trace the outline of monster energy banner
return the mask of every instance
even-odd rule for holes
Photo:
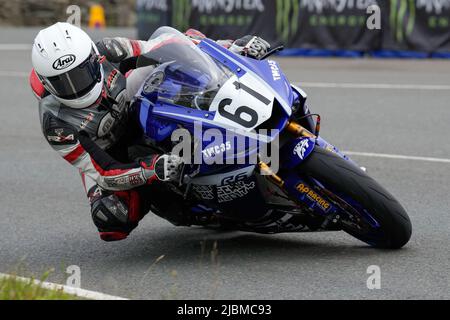
[[[276,38],[275,30],[273,30],[275,6],[272,0],[172,0],[172,25],[183,31],[188,28],[194,28],[199,30],[211,38],[219,39],[235,39],[248,34],[258,34],[261,36],[272,40]]]
[[[380,34],[380,30],[368,30],[367,25],[368,16],[367,8],[372,5],[379,5],[378,0],[275,0],[277,6],[276,11],[276,26],[277,34],[283,42],[294,48],[303,48],[339,50],[345,50],[368,51],[375,49],[379,44]]]
[[[450,52],[450,0],[389,0],[389,7],[383,8],[388,14],[383,15],[384,20],[383,23],[385,32],[383,34],[382,49],[387,50],[406,50],[433,53]]]
[[[261,35],[275,45],[283,44],[288,48],[346,50],[369,52],[377,50],[410,50],[426,52],[450,52],[450,0],[137,0],[139,38],[146,40],[159,25],[171,25],[180,30],[196,28],[211,38],[220,39],[235,39],[247,34]],[[380,6],[381,29],[366,27],[371,14],[367,12],[367,8],[374,5]]]

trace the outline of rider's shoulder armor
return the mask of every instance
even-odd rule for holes
[[[126,123],[128,119],[128,106],[126,90],[126,78],[110,63],[105,61],[103,64],[104,72],[104,88],[108,98],[103,98],[100,104],[91,106],[83,109],[76,109],[68,107],[61,103],[51,95],[47,96],[40,100],[39,107],[40,117],[44,132],[46,131],[44,118],[55,117],[70,125],[77,130],[86,132],[92,140],[96,142],[100,147],[105,149],[111,146],[122,136],[126,129]],[[110,103],[115,100],[117,104]]]

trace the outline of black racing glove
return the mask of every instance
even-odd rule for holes
[[[233,52],[259,60],[265,56],[271,47],[269,43],[263,39],[259,37],[255,36],[247,35],[235,41],[234,42],[229,49]]]
[[[116,39],[112,38],[104,38],[96,43],[97,48],[100,54],[101,55],[105,56],[108,61],[114,63],[119,63],[127,57],[127,53],[125,49],[123,44]]]

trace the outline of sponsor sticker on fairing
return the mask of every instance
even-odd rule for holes
[[[296,189],[302,194],[306,195],[309,199],[317,204],[322,210],[327,211],[330,209],[330,203],[324,199],[318,194],[308,186],[302,183],[301,183],[297,185]]]
[[[296,145],[293,151],[293,153],[297,155],[301,160],[304,160],[306,151],[308,150],[310,146],[309,143],[310,143],[309,139],[303,139]]]
[[[276,61],[271,60],[267,60],[267,64],[268,63],[270,67],[272,72],[273,80],[276,81],[281,80],[281,74],[280,69]]]

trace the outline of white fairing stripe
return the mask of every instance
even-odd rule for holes
[[[305,100],[307,97],[307,95],[302,89],[295,85],[291,84],[291,85]]]
[[[285,111],[288,115],[291,115],[292,111],[292,109],[271,86],[268,85],[261,77],[233,58],[231,54],[226,56],[228,57],[227,58],[237,65],[243,70],[249,73],[260,81],[262,85],[264,85],[267,91],[268,91],[275,96]],[[221,52],[216,48],[206,43],[206,45],[207,45],[218,53],[223,55],[223,53]]]

